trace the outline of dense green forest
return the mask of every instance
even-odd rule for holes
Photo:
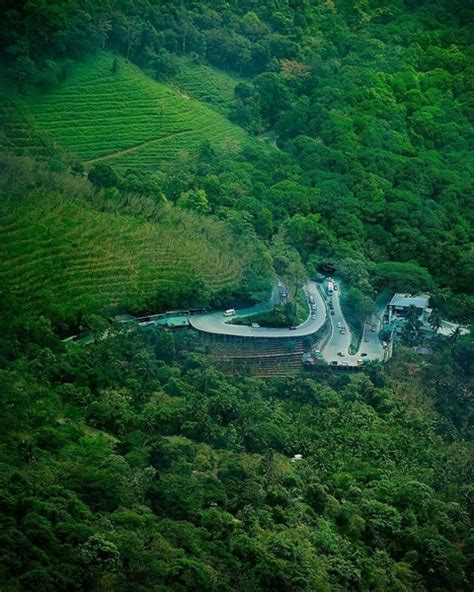
[[[335,272],[346,288],[343,305],[352,324],[362,325],[382,290],[431,293],[434,316],[471,325],[474,315],[473,187],[474,183],[474,6],[464,0],[0,0],[0,310],[0,589],[4,592],[138,591],[466,592],[474,587],[472,400],[474,341],[471,335],[433,338],[426,359],[398,343],[390,364],[370,363],[357,375],[321,371],[267,380],[222,375],[193,331],[130,330],[111,322],[112,315],[255,303],[267,298],[277,275],[295,293],[306,277]],[[88,329],[107,337],[88,345],[66,344],[60,338]],[[300,319],[290,303],[269,315]]]
[[[317,381],[302,377],[265,382],[251,378],[228,379],[212,368],[191,339],[157,331],[118,333],[88,348],[64,348],[44,319],[7,324],[2,317],[2,332],[7,351],[3,352],[1,438],[1,578],[3,590],[64,591],[68,590],[285,591],[378,590],[382,591],[471,590],[473,540],[469,525],[472,508],[472,455],[468,443],[470,418],[466,414],[470,373],[463,341],[439,346],[432,363],[421,368],[410,349],[400,355],[387,373],[376,367],[354,377],[322,375]],[[303,460],[292,462],[294,454],[303,454]]]
[[[120,60],[131,60],[161,81],[178,81],[183,55],[198,63],[208,63],[234,73],[234,99],[227,109],[231,119],[254,133],[274,131],[279,149],[272,154],[250,145],[233,154],[206,154],[202,164],[191,158],[172,176],[164,195],[175,202],[183,192],[198,191],[201,198],[187,202],[218,216],[231,209],[249,221],[264,240],[280,240],[300,254],[310,273],[317,267],[333,266],[367,297],[382,284],[411,289],[412,277],[418,277],[415,288],[440,290],[438,302],[450,317],[466,321],[473,315],[472,284],[473,261],[472,240],[473,129],[472,124],[473,90],[472,7],[463,1],[417,2],[385,2],[331,1],[291,3],[284,0],[272,2],[66,2],[3,2],[2,43],[6,72],[25,96],[45,96],[67,85],[73,62],[88,60],[92,53],[106,49],[117,52],[117,59],[110,58],[110,68],[120,70]],[[214,105],[227,96],[215,82]],[[167,168],[157,153],[154,173]],[[81,163],[68,162],[67,152],[61,156],[66,165]],[[129,173],[134,162],[130,154]]]

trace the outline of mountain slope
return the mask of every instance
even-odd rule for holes
[[[79,313],[118,310],[159,310],[208,304],[223,291],[228,294],[238,287],[248,269],[255,264],[261,268],[258,242],[250,236],[236,236],[228,223],[195,214],[167,204],[155,205],[155,212],[146,220],[139,212],[126,214],[123,207],[99,193],[94,193],[85,179],[67,180],[67,175],[55,175],[46,179],[29,175],[26,167],[20,176],[26,180],[26,188],[5,172],[3,189],[7,195],[2,204],[0,220],[0,289],[22,304],[23,310],[48,311],[60,320],[69,320]],[[144,212],[146,199],[141,197],[136,205]]]
[[[82,160],[87,166],[104,160],[119,170],[129,167],[154,168],[164,161],[174,158],[179,151],[185,150],[193,152],[206,140],[216,147],[234,149],[250,140],[243,130],[209,107],[167,85],[154,81],[135,66],[119,58],[115,69],[113,54],[100,53],[81,64],[75,65],[64,83],[51,92],[17,97],[3,106],[3,121],[7,142],[18,153],[42,154],[48,150],[61,150],[73,159]]]

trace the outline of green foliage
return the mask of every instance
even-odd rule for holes
[[[178,87],[179,91],[187,93],[194,98],[209,104],[215,109],[224,114],[227,114],[232,104],[234,97],[234,89],[239,83],[239,78],[231,73],[222,71],[207,65],[185,57],[181,57],[178,60],[179,69],[172,77],[172,82]]]
[[[72,158],[82,160],[89,168],[98,163],[110,164],[117,170],[123,170],[130,166],[151,169],[164,161],[172,160],[181,151],[196,152],[203,141],[209,140],[213,146],[225,148],[226,142],[232,141],[239,147],[249,140],[243,131],[203,104],[191,98],[182,96],[171,88],[149,78],[136,67],[122,61],[116,72],[111,71],[112,56],[107,53],[101,53],[75,66],[67,80],[55,89],[41,96],[31,93],[16,101],[16,107],[8,112],[10,126],[8,134],[10,143],[21,153],[26,150],[36,154],[36,146],[22,142],[23,126],[32,126],[44,145],[59,147]]]
[[[105,163],[98,163],[92,167],[88,174],[88,178],[91,183],[97,188],[104,188],[116,186],[118,183],[118,177],[111,167]]]
[[[256,323],[263,327],[287,327],[300,324],[308,319],[309,311],[307,301],[305,296],[302,290],[298,290],[293,299],[281,304],[275,305],[270,311],[263,313],[240,319],[232,320],[233,324],[249,325]]]
[[[2,139],[13,153],[37,155],[44,164],[1,162],[0,369],[0,579],[5,590],[224,591],[465,591],[472,589],[472,337],[455,332],[449,340],[433,339],[433,357],[421,363],[411,350],[400,346],[387,369],[370,365],[364,373],[277,379],[227,378],[215,370],[190,336],[111,327],[98,311],[160,309],[228,301],[236,295],[253,301],[265,299],[274,269],[294,294],[309,271],[337,270],[343,280],[346,312],[356,326],[373,310],[372,290],[435,291],[436,311],[467,321],[472,317],[472,52],[472,8],[462,0],[375,2],[340,0],[320,2],[148,2],[84,0],[19,3],[7,0],[2,16]],[[53,330],[71,324],[109,334],[94,344],[65,348]],[[411,313],[403,337],[409,347],[418,340],[419,325]],[[264,140],[255,143],[223,114]],[[22,96],[8,89],[7,74]]]
[[[415,263],[386,262],[377,264],[374,268],[373,272],[374,276],[374,284],[378,289],[388,288],[394,291],[405,291],[414,293],[426,290],[433,289],[433,281],[426,269],[424,269]]]
[[[197,190],[190,190],[181,194],[180,198],[177,201],[176,205],[184,209],[191,210],[203,214],[209,211],[209,203],[205,191],[201,189]]]
[[[21,331],[29,317],[20,315],[14,327],[4,315],[0,321],[8,361],[3,359],[0,380],[4,412],[0,429],[1,578],[6,589],[43,590],[93,589],[110,585],[115,591],[134,590],[286,590],[381,589],[408,590],[470,588],[467,571],[472,549],[459,544],[469,536],[469,444],[460,437],[442,436],[445,424],[457,419],[453,406],[443,415],[424,411],[423,397],[432,398],[432,385],[447,378],[445,369],[431,365],[414,375],[412,361],[398,357],[390,373],[380,376],[378,387],[365,375],[309,379],[304,376],[266,381],[249,378],[225,378],[204,357],[189,363],[189,338],[153,330],[112,330],[108,338],[84,348],[76,345],[64,348],[43,325],[43,331]],[[462,359],[451,362],[458,388],[468,383]],[[291,462],[295,453],[303,454],[303,460]],[[419,402],[411,393],[418,388]],[[14,350],[19,339],[24,346]]]
[[[223,290],[228,297],[243,283],[248,290],[249,275],[258,270],[258,280],[253,283],[252,289],[268,289],[272,263],[262,257],[263,246],[257,242],[251,228],[245,226],[236,236],[230,223],[203,218],[191,212],[157,203],[152,197],[121,194],[118,189],[94,192],[87,180],[61,175],[44,177],[28,171],[28,162],[5,160],[5,191],[10,196],[4,200],[2,222],[1,266],[3,286],[28,309],[46,311],[58,323],[66,322],[89,326],[89,316],[98,310],[167,310],[219,301]],[[117,181],[115,173],[105,164],[90,171],[91,180],[99,187]],[[203,212],[201,201],[189,203],[191,193],[177,201],[186,209]],[[154,185],[137,184],[138,178],[133,187],[141,191],[157,191]],[[128,175],[125,182],[130,186],[132,177]],[[24,173],[14,180],[22,166]]]

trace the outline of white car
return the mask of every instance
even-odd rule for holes
[[[336,353],[338,354],[337,355],[341,357],[344,357],[345,356],[344,352],[340,351]]]
[[[340,328],[342,327],[342,323],[340,322],[341,321],[337,322],[337,327]]]
[[[235,309],[228,309],[224,312],[224,316],[228,317],[233,316],[237,313],[236,312]]]

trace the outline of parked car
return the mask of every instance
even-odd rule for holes
[[[344,352],[340,351],[336,353],[338,354],[337,355],[341,357],[344,357],[345,356]]]
[[[251,327],[254,328],[260,328],[260,325],[257,323],[252,323]]]
[[[362,358],[363,357],[367,357],[368,355],[368,354],[364,352],[360,354]]]
[[[369,342],[369,338],[366,337],[364,340],[365,342]]]
[[[349,366],[349,362],[347,361],[342,361],[341,364],[343,366]]]
[[[233,309],[228,309],[224,312],[224,316],[228,317],[233,316],[237,313],[236,312],[235,309],[231,308]]]
[[[337,323],[337,327],[340,328],[342,327],[342,324],[339,320]]]
[[[341,335],[345,335],[346,334],[346,330],[344,327],[340,329],[340,333]]]
[[[330,313],[333,317],[335,314],[334,309],[333,311],[332,309]]]
[[[297,328],[297,326],[296,325],[292,325],[288,328],[291,330],[296,330]]]
[[[312,320],[315,320],[316,319],[316,315],[314,314],[312,314],[311,317]]]

